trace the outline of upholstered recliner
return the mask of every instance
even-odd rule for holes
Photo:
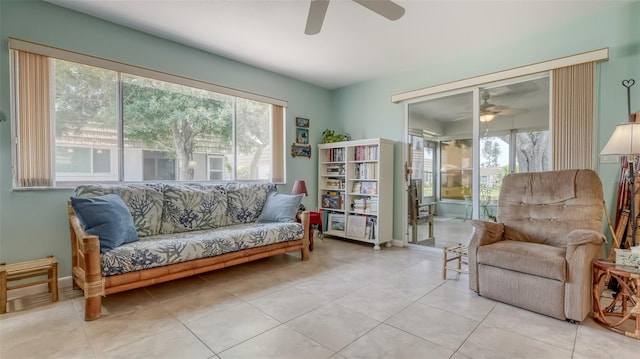
[[[604,237],[601,232],[603,196],[601,181],[596,173],[590,170],[564,170],[547,172],[511,174],[504,178],[499,197],[497,212],[497,222],[473,221],[474,232],[469,244],[469,288],[483,296],[529,310],[564,320],[582,321],[591,311],[591,268],[593,259],[602,258]]]

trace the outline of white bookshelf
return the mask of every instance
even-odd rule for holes
[[[377,138],[371,139],[319,144],[318,177],[318,202],[323,221],[324,234],[371,243],[376,251],[383,242],[390,247],[392,238],[393,200],[393,158],[394,142],[386,139]]]

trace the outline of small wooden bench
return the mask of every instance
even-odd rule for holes
[[[48,284],[48,290],[52,295],[52,302],[58,301],[58,280],[57,262],[56,258],[52,256],[48,256],[47,258],[6,265],[7,264],[0,264],[0,314],[6,313],[7,309],[7,292],[10,290],[46,283]],[[44,276],[48,277],[45,279],[17,284],[11,287],[7,286],[10,282],[19,281]]]
[[[454,271],[460,273],[468,273],[468,247],[461,244],[459,244],[453,247],[444,247],[443,252],[443,268],[442,272],[444,281],[446,278],[447,270]],[[457,259],[457,267],[449,267],[447,262],[456,261]],[[463,263],[465,267],[463,269]]]

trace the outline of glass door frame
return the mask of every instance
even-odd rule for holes
[[[481,91],[516,83],[524,82],[551,76],[549,71],[542,72],[491,82],[430,95],[418,98],[414,98],[403,102],[404,107],[403,112],[404,112],[403,131],[405,143],[410,143],[409,126],[409,106],[413,104],[469,92],[472,94],[472,182],[472,219],[477,219],[480,212],[480,137],[480,117]],[[509,173],[515,172],[515,153],[510,145],[510,156]],[[403,223],[404,243],[409,244],[409,238],[408,221],[404,219]],[[407,196],[403,194],[402,199],[403,218],[408,218]],[[407,163],[409,153],[405,145],[403,148],[403,160]],[[440,188],[438,184],[434,193],[435,199],[440,198]],[[433,155],[438,157],[436,162],[439,165],[440,148]],[[404,193],[408,192],[408,183],[405,177]],[[549,112],[549,132],[553,126],[551,125],[552,118]],[[549,107],[551,112],[551,98],[552,94],[549,90]],[[510,136],[514,137],[516,133],[512,131]],[[439,174],[433,176],[438,178],[437,182],[439,183]]]

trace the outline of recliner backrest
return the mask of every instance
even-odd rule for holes
[[[603,193],[601,181],[596,173],[591,170],[561,170],[555,171],[511,174],[504,178],[499,197],[497,215],[497,222],[505,224],[505,238],[511,240],[528,241],[548,244],[560,247],[566,247],[567,234],[575,229],[587,229],[599,231],[602,225],[602,211]]]

